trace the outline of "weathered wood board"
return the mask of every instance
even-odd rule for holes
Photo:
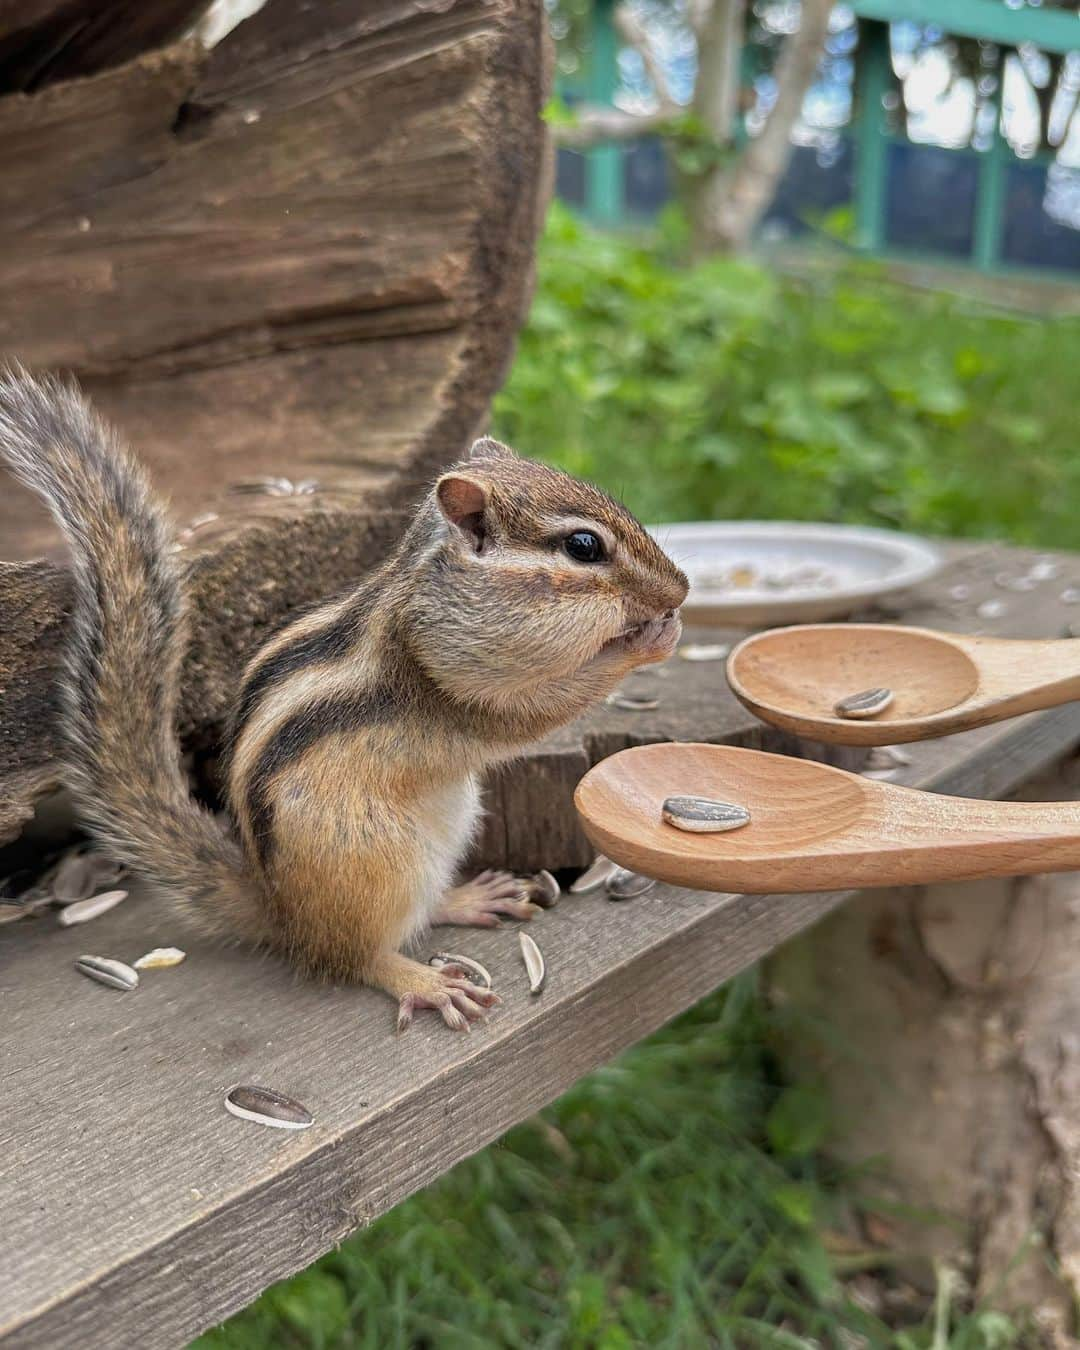
[[[542,0],[327,0],[272,0],[208,52],[191,40],[149,51],[184,6],[151,0],[127,34],[134,47],[82,51],[126,6],[115,0],[63,47],[65,61],[31,89],[0,96],[0,359],[72,371],[133,444],[181,522],[216,514],[189,542],[201,619],[187,672],[183,730],[211,736],[233,686],[238,661],[288,609],[340,589],[381,556],[400,529],[399,508],[480,429],[504,371],[528,294],[548,160],[543,122],[547,50]],[[0,843],[18,830],[41,791],[55,781],[55,675],[67,597],[63,552],[42,508],[5,479],[0,496],[0,699]],[[16,16],[0,7],[0,78],[5,38],[19,41],[88,8],[84,1],[40,0]],[[313,493],[265,499],[229,494],[228,487],[264,474],[317,483]]]
[[[0,1013],[6,1037],[0,1067],[0,1203],[6,1220],[0,1242],[0,1341],[13,1348],[179,1346],[490,1140],[600,1064],[826,913],[842,896],[731,897],[658,887],[634,903],[569,897],[530,928],[549,960],[549,985],[537,999],[528,996],[512,926],[496,932],[436,931],[424,950],[453,945],[487,964],[505,1001],[487,1025],[464,1038],[422,1018],[404,1037],[393,1034],[393,1006],[374,991],[304,985],[275,961],[210,948],[184,935],[153,900],[136,897],[90,925],[65,931],[47,917],[0,928]],[[1003,796],[1080,742],[1080,704],[911,748],[912,763],[896,781],[968,795]],[[1008,550],[965,550],[945,583],[909,599],[907,614],[922,624],[972,628],[983,622],[968,612],[999,573],[1020,572],[1028,559]],[[300,1097],[317,1116],[314,1129],[296,1136],[264,1130],[226,1115],[222,1095],[237,1081],[262,1082]],[[190,953],[183,966],[145,975],[138,991],[121,995],[81,979],[71,963],[84,950],[130,959],[153,946],[181,943]],[[1058,636],[1071,613],[1058,597],[1080,559],[1062,558],[1065,575],[1037,597],[1018,597],[993,625],[1004,634]],[[714,666],[711,687],[683,718],[673,694],[665,713],[667,731],[693,734],[734,724]],[[580,731],[598,747],[639,733],[608,722],[605,711]],[[566,831],[563,814],[552,809],[547,828]],[[972,587],[963,602],[947,596],[957,584]],[[750,741],[752,730],[742,721],[733,733]]]

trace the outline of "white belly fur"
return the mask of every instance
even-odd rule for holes
[[[416,841],[419,848],[417,884],[417,901],[410,916],[410,922],[400,937],[403,946],[421,937],[431,924],[432,917],[447,891],[454,883],[458,866],[475,833],[482,814],[480,790],[476,778],[471,775],[458,782],[438,789],[429,794],[418,807],[427,829]]]

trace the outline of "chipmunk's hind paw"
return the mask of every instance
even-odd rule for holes
[[[471,881],[448,891],[442,904],[433,917],[433,923],[465,926],[498,927],[502,916],[529,921],[541,908],[528,899],[530,879],[513,876],[510,872],[489,870],[481,873]]]
[[[397,1030],[404,1031],[411,1023],[417,1009],[429,1009],[439,1012],[447,1026],[456,1031],[469,1031],[471,1021],[482,1020],[487,1010],[500,1002],[498,996],[489,990],[481,989],[466,978],[446,974],[450,970],[457,971],[458,967],[447,967],[445,971],[434,972],[438,983],[423,989],[405,993],[399,996]]]

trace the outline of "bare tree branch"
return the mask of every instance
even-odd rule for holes
[[[599,105],[578,105],[574,110],[577,119],[572,124],[552,126],[552,136],[556,145],[581,151],[605,144],[622,143],[662,131],[673,115],[670,109],[659,110],[648,114],[632,114],[616,108]]]
[[[814,78],[825,46],[833,0],[802,0],[800,28],[783,45],[774,74],[777,90],[777,99],[760,134],[749,143],[730,174],[723,176],[725,189],[705,227],[716,248],[742,249],[771,201],[777,184],[791,158],[791,133],[800,113],[804,98]]]
[[[678,110],[678,105],[671,92],[667,77],[647,32],[629,5],[623,2],[614,11],[613,20],[614,26],[625,44],[637,52],[643,63],[647,77],[652,85],[661,109],[666,109],[669,116]]]

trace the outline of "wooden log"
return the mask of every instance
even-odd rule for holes
[[[336,590],[381,556],[400,528],[399,510],[480,428],[507,363],[527,295],[544,186],[546,42],[541,0],[337,0],[317,5],[271,0],[208,53],[186,41],[91,76],[0,99],[0,356],[75,372],[101,409],[124,429],[182,521],[211,510],[223,519],[191,541],[199,620],[185,684],[184,730],[213,731],[235,682],[237,662],[288,608]],[[66,596],[62,549],[51,525],[29,496],[6,482],[0,501],[0,633],[0,841],[17,830],[39,792],[56,779],[54,682]],[[263,474],[318,481],[313,496],[264,502],[228,495],[229,485]]]
[[[0,0],[0,92],[30,90],[111,67],[183,36],[207,8],[211,0]]]

